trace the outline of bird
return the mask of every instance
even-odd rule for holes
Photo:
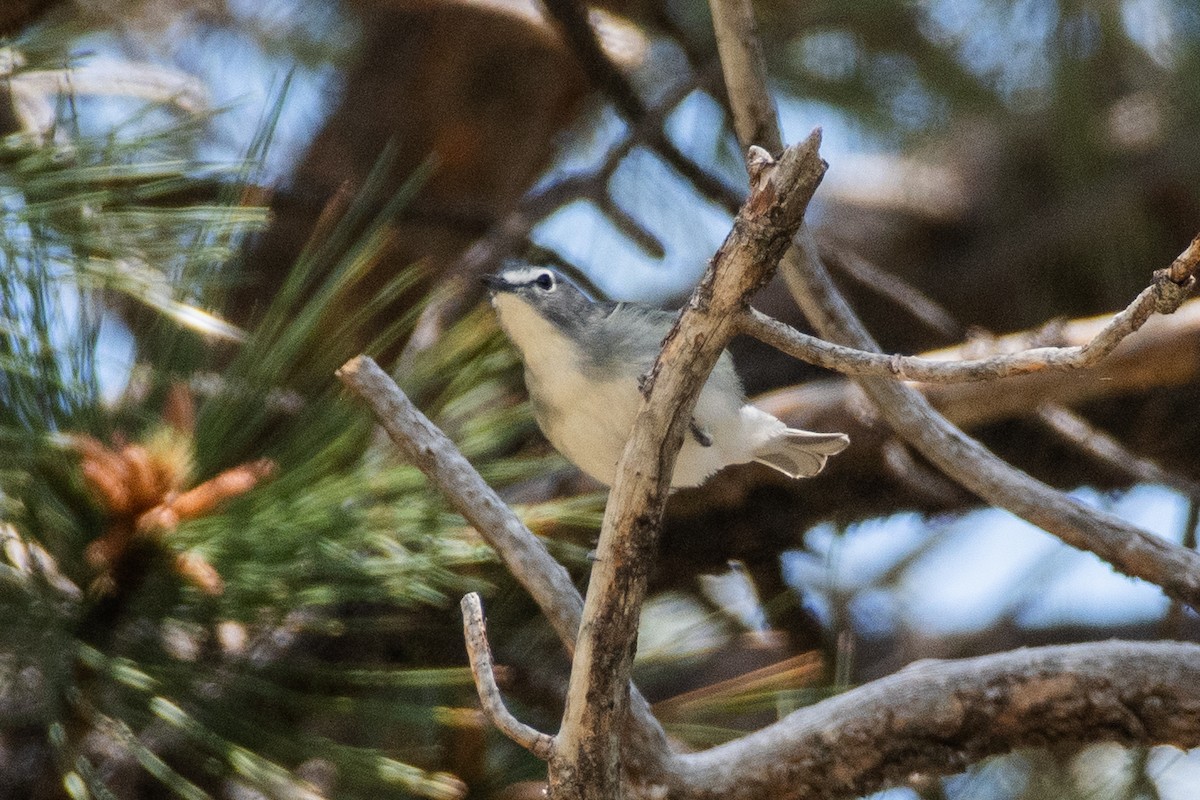
[[[500,326],[522,357],[526,385],[535,419],[549,442],[580,470],[606,486],[613,485],[618,465],[641,402],[640,380],[656,360],[662,342],[678,315],[641,303],[594,301],[557,270],[548,267],[517,265],[483,277]],[[791,428],[772,415],[749,404],[730,355],[724,351],[702,389],[670,482],[671,490],[699,486],[724,466],[758,461],[792,478],[815,476],[824,468],[827,458],[847,448],[850,439],[843,433],[818,433]]]

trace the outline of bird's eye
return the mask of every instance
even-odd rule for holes
[[[536,286],[545,291],[549,291],[553,289],[555,284],[552,274],[548,272],[542,272],[535,278],[534,282]]]

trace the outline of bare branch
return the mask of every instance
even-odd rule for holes
[[[885,270],[878,265],[853,252],[826,247],[822,244],[822,254],[829,264],[868,290],[890,300],[929,328],[951,338],[962,338],[963,327],[950,312],[902,278]]]
[[[1193,288],[1196,279],[1197,267],[1200,262],[1200,233],[1193,239],[1183,253],[1178,256],[1166,271],[1169,280],[1186,289]]]
[[[483,710],[497,728],[515,742],[543,760],[550,759],[554,746],[553,738],[519,721],[505,706],[494,674],[492,653],[487,639],[486,628],[481,601],[477,593],[472,592],[463,597],[460,604],[463,617],[464,635],[471,668]]]
[[[744,316],[741,325],[743,332],[803,361],[849,375],[875,375],[931,383],[970,382],[998,379],[1040,372],[1078,370],[1094,366],[1114,351],[1125,338],[1140,329],[1147,319],[1156,312],[1170,314],[1180,307],[1186,295],[1182,287],[1167,278],[1167,270],[1156,273],[1156,282],[1146,289],[1125,309],[1113,316],[1093,338],[1078,346],[1062,347],[1040,347],[978,359],[951,360],[877,353],[838,345],[800,332],[753,309]]]
[[[588,9],[581,0],[545,0],[545,6],[558,24],[566,40],[593,84],[609,98],[619,113],[628,121],[635,124],[641,123],[647,115],[645,104],[624,72],[605,54],[588,19]],[[645,132],[643,140],[648,147],[683,176],[702,196],[733,211],[739,207],[741,199],[738,193],[718,178],[708,173],[680,151],[663,132],[660,124]]]
[[[592,84],[607,95],[624,117],[638,120],[645,112],[645,106],[632,84],[618,65],[613,62],[604,51],[592,27],[587,6],[580,0],[544,0],[544,5],[558,25],[560,31]]]
[[[661,100],[627,131],[623,139],[609,150],[603,162],[593,170],[583,174],[572,174],[524,196],[517,208],[494,225],[487,234],[466,250],[449,271],[453,275],[464,275],[469,278],[492,269],[515,252],[527,238],[535,225],[566,204],[582,199],[590,199],[600,207],[611,201],[608,182],[629,153],[638,143],[661,135],[662,125],[677,105],[695,90],[706,88],[712,79],[709,70],[703,70],[698,76],[681,82],[662,96]],[[737,208],[738,200],[733,198],[733,211]],[[452,296],[461,298],[462,292]],[[451,300],[461,304],[464,300]]]
[[[661,259],[665,256],[665,247],[655,234],[650,231],[637,219],[622,208],[609,193],[605,193],[596,199],[600,209],[612,224],[625,236],[647,255],[656,260]]]
[[[408,460],[424,472],[444,496],[498,553],[503,563],[534,599],[568,649],[572,646],[579,623],[582,601],[566,569],[550,555],[540,540],[524,526],[512,511],[484,481],[444,434],[412,404],[391,378],[368,356],[358,356],[341,367],[336,375],[370,405],[377,419]]]
[[[889,438],[880,449],[884,466],[895,480],[907,487],[919,496],[923,496],[931,502],[944,507],[952,507],[962,504],[965,498],[969,497],[959,485],[938,471],[917,460],[903,442],[895,438]]]
[[[1186,749],[1200,744],[1200,645],[1179,643],[1110,642],[1024,649],[958,661],[922,661],[887,677],[796,712],[774,724],[725,745],[676,757],[680,784],[671,787],[672,798],[739,800],[765,797],[822,800],[865,794],[902,783],[912,772],[953,773],[985,757],[1027,746],[1115,741],[1143,745],[1167,744]]]
[[[922,383],[915,385],[938,411],[959,427],[968,428],[1029,415],[1043,404],[1077,405],[1158,387],[1180,386],[1200,379],[1200,300],[1190,300],[1171,316],[1154,315],[1136,336],[1127,338],[1110,356],[1085,374],[1048,370],[1009,379],[1002,393],[986,382],[956,383]],[[812,382],[781,389],[756,398],[756,404],[796,427],[830,426],[848,432],[857,444],[869,441],[868,433],[849,410],[860,402],[858,393],[852,386],[836,380]],[[1110,318],[1100,317],[1065,322],[1055,333],[1064,344],[1080,345],[1092,339]],[[1003,352],[1024,347],[1039,336],[1037,331],[1027,331],[997,338],[987,345]],[[922,355],[924,359],[946,362],[977,350],[974,342]],[[842,459],[853,457],[853,452],[842,455]],[[848,464],[843,459],[834,468]]]
[[[895,431],[934,465],[989,503],[1008,510],[1055,535],[1071,546],[1093,552],[1122,572],[1158,584],[1168,595],[1200,609],[1200,554],[1169,543],[1110,514],[1086,506],[1009,465],[939,415],[919,392],[899,381],[881,377],[858,376],[857,382]],[[830,279],[811,231],[803,228],[782,262],[782,272],[798,305],[823,338],[861,350],[878,352],[878,346]],[[1089,349],[1105,353],[1155,311],[1170,312],[1179,306],[1194,283],[1194,274],[1200,259],[1200,237],[1167,270],[1155,275],[1155,284],[1110,322],[1098,344]],[[722,56],[746,65],[740,78],[757,84],[765,93],[766,79],[753,29],[742,22],[740,30],[723,35]],[[735,116],[745,117],[738,130],[778,130],[777,121],[760,119],[765,111],[729,92]],[[748,0],[713,0],[714,5],[741,3],[744,9],[731,17],[752,20]]]
[[[1170,596],[1200,609],[1200,556],[1140,529],[1111,514],[1088,507],[1008,464],[938,414],[921,394],[901,382],[877,377],[858,377],[858,383],[894,430],[932,463],[990,504],[1004,508],[1051,533],[1071,546],[1095,553],[1122,573],[1146,580],[1160,587]],[[811,236],[801,240],[803,246],[791,249],[784,263],[784,274],[793,295],[813,324],[824,335],[865,350],[876,347],[873,340],[845,302],[820,263]]]

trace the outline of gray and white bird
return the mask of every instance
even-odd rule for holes
[[[582,471],[606,485],[611,485],[641,401],[639,378],[650,369],[677,314],[637,303],[593,302],[560,273],[546,267],[514,267],[484,278],[501,326],[520,353],[525,367],[525,380],[537,422],[551,444]],[[697,486],[724,466],[757,461],[794,478],[816,475],[824,467],[827,457],[846,449],[850,439],[843,433],[816,433],[790,428],[773,416],[746,403],[744,391],[728,352],[723,352],[701,392],[687,436],[678,457],[671,483],[673,489]]]

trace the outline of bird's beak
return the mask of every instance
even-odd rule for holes
[[[503,291],[512,288],[512,285],[500,275],[496,274],[481,275],[480,281],[492,292]]]

